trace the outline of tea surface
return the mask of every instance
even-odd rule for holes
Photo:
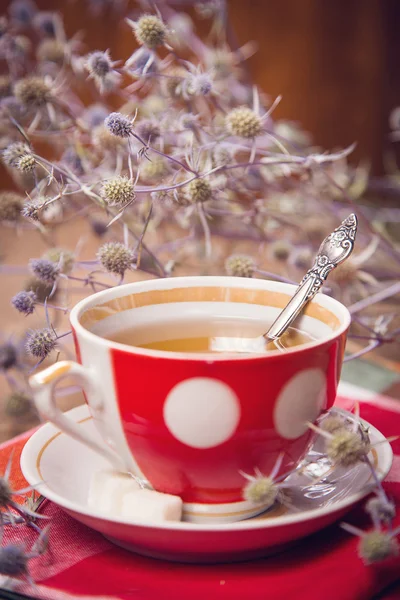
[[[217,353],[228,352],[232,353],[265,352],[278,349],[282,351],[289,348],[310,342],[315,339],[309,334],[292,327],[276,342],[254,347],[254,343],[268,328],[264,322],[242,318],[217,318],[213,319],[176,320],[172,320],[144,326],[139,324],[125,329],[121,329],[104,337],[110,340],[127,345],[142,348],[184,353]]]

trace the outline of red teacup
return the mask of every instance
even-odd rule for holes
[[[263,355],[245,354],[205,354],[179,353],[133,347],[100,337],[125,326],[153,324],[157,318],[190,320],[194,316],[221,315],[265,319],[265,331],[295,291],[295,286],[270,281],[223,277],[189,277],[153,280],[124,285],[95,294],[76,304],[70,316],[79,364],[67,361],[58,363],[30,378],[39,412],[64,431],[110,458],[119,469],[127,470],[150,484],[155,490],[181,496],[184,502],[184,515],[187,520],[223,522],[239,520],[261,512],[264,507],[243,500],[244,473],[254,474],[256,468],[269,475],[279,455],[283,453],[281,473],[291,469],[306,453],[311,437],[307,422],[313,421],[334,403],[350,316],[346,308],[332,298],[318,293],[296,325],[316,337],[315,341],[291,348],[283,353],[276,351]],[[71,374],[82,384],[91,413],[104,441],[104,447],[87,438],[79,427],[57,409],[52,392],[57,380]]]

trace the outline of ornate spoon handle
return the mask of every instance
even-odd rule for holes
[[[354,214],[350,214],[337,229],[327,236],[321,245],[313,265],[307,272],[294,295],[267,332],[263,337],[268,341],[272,341],[279,338],[293,322],[300,313],[304,307],[315,295],[320,289],[331,271],[348,258],[353,249],[357,230],[357,219]]]

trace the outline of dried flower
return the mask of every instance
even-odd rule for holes
[[[45,206],[45,202],[40,198],[37,199],[29,200],[24,203],[21,213],[23,217],[27,218],[33,221],[39,221],[40,219],[41,212]]]
[[[22,196],[15,192],[9,191],[0,192],[0,222],[8,222],[13,223],[17,222],[20,218],[24,200]]]
[[[342,417],[334,415],[329,415],[323,419],[319,426],[322,430],[331,433],[335,433],[340,430],[342,430],[346,427],[346,423]]]
[[[55,63],[60,65],[64,62],[65,56],[65,45],[61,41],[54,39],[44,39],[39,45],[37,51],[37,59],[40,61],[46,61]]]
[[[31,331],[28,335],[26,343],[26,349],[27,353],[37,358],[44,359],[55,348],[57,341],[55,334],[51,329],[47,328],[43,328],[43,329]]]
[[[19,312],[23,314],[28,315],[33,313],[35,308],[35,303],[37,302],[37,298],[36,294],[32,291],[21,291],[16,294],[11,300],[12,304]]]
[[[283,261],[287,260],[290,255],[292,248],[290,243],[285,240],[278,240],[271,245],[271,252],[272,256],[278,260]]]
[[[34,27],[38,32],[47,37],[52,38],[56,37],[57,21],[59,21],[59,17],[56,13],[47,11],[41,11],[34,16],[33,23]]]
[[[20,545],[10,544],[9,545],[0,547],[0,574],[10,577],[19,577],[27,574],[27,568],[29,557],[25,552],[24,548]]]
[[[15,25],[22,27],[28,26],[32,21],[37,10],[36,3],[32,0],[13,0],[9,7],[9,13],[11,18]]]
[[[124,176],[116,176],[102,183],[101,195],[108,205],[122,207],[135,200],[136,197],[134,184],[130,179]]]
[[[18,361],[18,356],[17,351],[14,345],[9,342],[0,345],[0,371],[5,371],[16,366]]]
[[[393,520],[396,515],[396,507],[394,503],[390,501],[385,497],[381,495],[378,495],[369,499],[366,504],[365,508],[371,517],[372,521],[377,525],[381,523],[389,524]]]
[[[104,123],[108,130],[115,136],[123,138],[128,138],[133,132],[133,125],[131,120],[130,120],[122,114],[117,112],[113,112],[105,119]]]
[[[43,78],[35,76],[28,76],[16,82],[14,89],[15,97],[25,106],[31,109],[44,107],[51,99],[51,90],[49,86]]]
[[[37,163],[37,162],[35,158],[32,154],[24,154],[18,161],[16,167],[18,170],[24,173],[29,173],[36,169]]]
[[[56,264],[60,270],[60,273],[67,274],[71,273],[75,263],[75,254],[71,251],[67,249],[55,247],[50,249],[44,254],[42,258],[46,259]]]
[[[132,267],[134,260],[134,255],[132,251],[123,244],[116,242],[109,242],[100,247],[97,255],[101,264],[108,272],[117,274],[123,276],[126,270]]]
[[[151,160],[147,160],[140,166],[140,175],[142,179],[146,181],[158,179],[164,176],[168,171],[166,160],[162,157],[157,156]]]
[[[226,128],[230,134],[248,139],[256,137],[262,133],[262,120],[253,110],[245,106],[232,109],[227,115],[225,120]]]
[[[32,272],[36,277],[45,283],[50,284],[55,282],[61,270],[59,265],[48,259],[41,258],[39,259],[31,259],[29,264]]]
[[[188,199],[191,203],[201,203],[205,202],[210,199],[212,194],[212,190],[211,186],[209,182],[203,178],[198,178],[190,182],[185,190],[185,194]]]
[[[142,15],[136,23],[130,22],[133,25],[135,36],[139,44],[146,46],[151,49],[153,49],[164,44],[167,36],[167,31],[166,27],[159,17],[152,15]]]
[[[25,417],[30,417],[35,414],[33,402],[31,398],[24,392],[16,391],[11,394],[6,398],[5,403],[5,410],[6,414],[10,417],[19,419]]]
[[[326,447],[327,456],[336,464],[346,467],[352,466],[365,457],[369,450],[369,446],[362,438],[358,432],[341,429],[334,432],[331,439],[327,440]]]
[[[107,232],[108,227],[106,222],[98,219],[93,219],[91,222],[91,227],[93,231],[93,233],[99,237],[103,237]]]
[[[207,73],[197,72],[188,76],[188,77],[185,83],[185,91],[188,96],[206,96],[212,92],[213,86],[213,82],[211,76]]]
[[[225,263],[225,268],[227,275],[231,276],[252,278],[255,269],[255,265],[254,261],[251,256],[241,255],[232,255],[228,257]]]
[[[150,141],[154,141],[156,139],[160,136],[160,128],[158,123],[153,119],[143,119],[138,121],[136,125],[136,133],[146,142]]]
[[[2,155],[2,160],[6,165],[14,168],[18,166],[19,162],[23,157],[27,156],[31,156],[31,150],[27,144],[20,142],[16,142],[9,145],[3,150]]]
[[[388,533],[381,531],[371,531],[362,536],[361,537],[359,545],[359,555],[367,565],[384,560],[390,557],[397,556],[399,552],[399,545],[396,539]]]
[[[243,495],[244,499],[255,504],[262,504],[268,506],[268,507],[273,505],[278,495],[278,487],[270,477],[260,476],[247,483],[243,491]]]
[[[89,72],[92,76],[97,78],[102,79],[111,72],[113,68],[113,64],[110,58],[109,50],[105,51],[96,51],[89,54],[86,60],[86,67]]]

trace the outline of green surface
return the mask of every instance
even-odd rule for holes
[[[400,380],[399,374],[379,365],[363,360],[358,360],[356,359],[344,364],[342,370],[341,379],[347,382],[373,391],[379,393],[383,393],[394,383]]]

